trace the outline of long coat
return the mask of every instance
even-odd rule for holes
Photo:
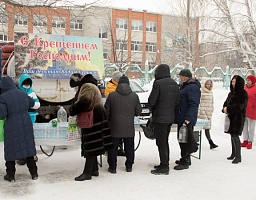
[[[29,108],[34,106],[35,103],[32,98],[28,96],[25,92],[18,89],[12,79],[8,76],[2,78],[0,86],[2,94],[0,96],[0,120],[6,119],[4,127],[4,155],[6,161],[13,161],[37,155],[36,154],[36,151],[33,130],[33,126],[28,112]]]
[[[198,116],[201,119],[203,119],[211,121],[212,116],[214,109],[214,101],[212,89],[213,87],[213,82],[211,79],[203,78],[201,81],[201,98],[199,107]],[[212,87],[209,89],[204,86],[209,79],[212,83]],[[210,124],[203,127],[205,129],[211,129],[211,124]]]
[[[155,72],[155,81],[154,81],[152,90],[148,99],[148,103],[149,107],[152,112],[152,118],[153,122],[160,123],[173,123],[175,119],[175,108],[178,104],[179,100],[179,89],[178,85],[170,76],[170,70],[168,65],[162,64],[157,67],[157,68]]]
[[[223,107],[227,107],[227,110],[228,116],[230,120],[230,126],[228,131],[226,132],[232,135],[241,135],[242,133],[243,128],[245,119],[245,115],[248,98],[248,94],[247,93],[244,89],[244,80],[241,76],[235,75],[232,79],[232,81],[235,77],[236,81],[235,88],[233,88],[231,80],[230,87],[230,91],[223,105]],[[223,111],[223,109],[222,108],[222,113]]]
[[[93,108],[94,120],[93,127],[89,128],[81,128],[81,156],[86,157],[84,158],[97,156],[103,154],[114,146],[113,145],[110,129],[102,102],[101,95],[99,89],[94,84],[90,83],[84,83],[81,88],[78,95],[78,99],[70,108],[70,116],[74,116],[80,113],[89,111]]]
[[[185,121],[186,120],[190,121],[191,125],[195,126],[197,119],[198,113],[198,109],[200,102],[201,95],[201,91],[200,90],[201,86],[199,81],[193,78],[192,78],[187,81],[183,83],[180,89],[180,100],[178,105],[176,108],[175,116],[175,120],[177,124],[182,125]]]
[[[248,119],[256,120],[256,85],[254,84],[252,84],[251,87],[248,87],[246,84],[244,88],[247,92],[248,94],[248,101],[246,111],[246,117],[250,118]]]
[[[112,137],[121,138],[123,138],[134,137],[135,133],[134,122],[134,117],[140,115],[142,111],[141,105],[137,94],[131,90],[130,86],[126,83],[122,83],[117,85],[116,91],[110,93],[108,97],[104,106],[106,111],[107,118],[109,119]]]

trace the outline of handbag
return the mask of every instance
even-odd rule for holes
[[[225,115],[224,124],[224,132],[227,133],[228,133],[230,125],[230,120],[228,116],[229,115]]]
[[[77,124],[76,120],[77,116],[69,116],[68,121],[68,128],[66,134],[66,141],[80,141],[81,139],[81,130],[77,125]]]
[[[94,115],[93,114],[93,110],[86,112],[82,112],[77,115],[77,126],[81,128],[91,128],[93,125],[93,119]]]
[[[4,120],[0,120],[0,141],[4,141],[4,130],[5,118]]]
[[[95,94],[94,99],[92,106],[92,110],[91,110],[87,112],[82,112],[77,115],[77,117],[76,122],[77,120],[77,126],[81,128],[91,128],[93,126],[94,120],[94,116],[93,111],[97,95],[96,96]]]
[[[143,130],[144,133],[147,138],[152,140],[156,139],[156,135],[154,130],[155,126],[154,128],[154,122],[152,121],[152,117],[150,117],[147,122],[146,125],[140,125],[140,126]]]

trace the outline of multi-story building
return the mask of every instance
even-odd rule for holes
[[[98,7],[94,6],[84,9],[70,9],[42,7],[35,7],[15,6],[5,3],[5,10],[0,13],[2,16],[0,22],[0,40],[13,40],[14,32],[43,33],[92,37],[97,37],[102,38],[104,50],[104,58],[107,63],[115,64],[121,67],[128,64],[136,64],[144,69],[146,60],[151,68],[161,63],[166,63],[172,66],[182,62],[183,59],[186,59],[186,48],[187,44],[186,39],[187,30],[185,21],[182,17],[167,15],[163,15],[156,13],[150,13],[145,10],[141,11],[135,11],[131,9],[126,10],[106,7]],[[199,49],[194,48],[195,44],[193,44],[193,49]]]

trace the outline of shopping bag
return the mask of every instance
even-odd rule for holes
[[[81,139],[81,129],[77,126],[76,117],[77,116],[70,116],[68,119],[68,127],[66,135],[66,141],[80,141]]]
[[[4,141],[4,128],[5,120],[0,120],[0,141]]]
[[[224,132],[227,133],[228,133],[230,125],[230,120],[228,116],[229,115],[225,115],[224,124]]]
[[[144,125],[140,125],[140,126],[143,130],[144,133],[147,138],[152,140],[156,139],[156,136],[154,131],[155,125],[154,127],[154,122],[152,121],[152,117],[150,117],[147,122],[146,126]]]

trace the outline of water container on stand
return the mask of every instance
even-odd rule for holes
[[[63,106],[60,106],[60,108],[57,113],[57,121],[58,121],[57,123],[59,127],[62,127],[67,125],[67,113],[65,109],[64,110]]]

